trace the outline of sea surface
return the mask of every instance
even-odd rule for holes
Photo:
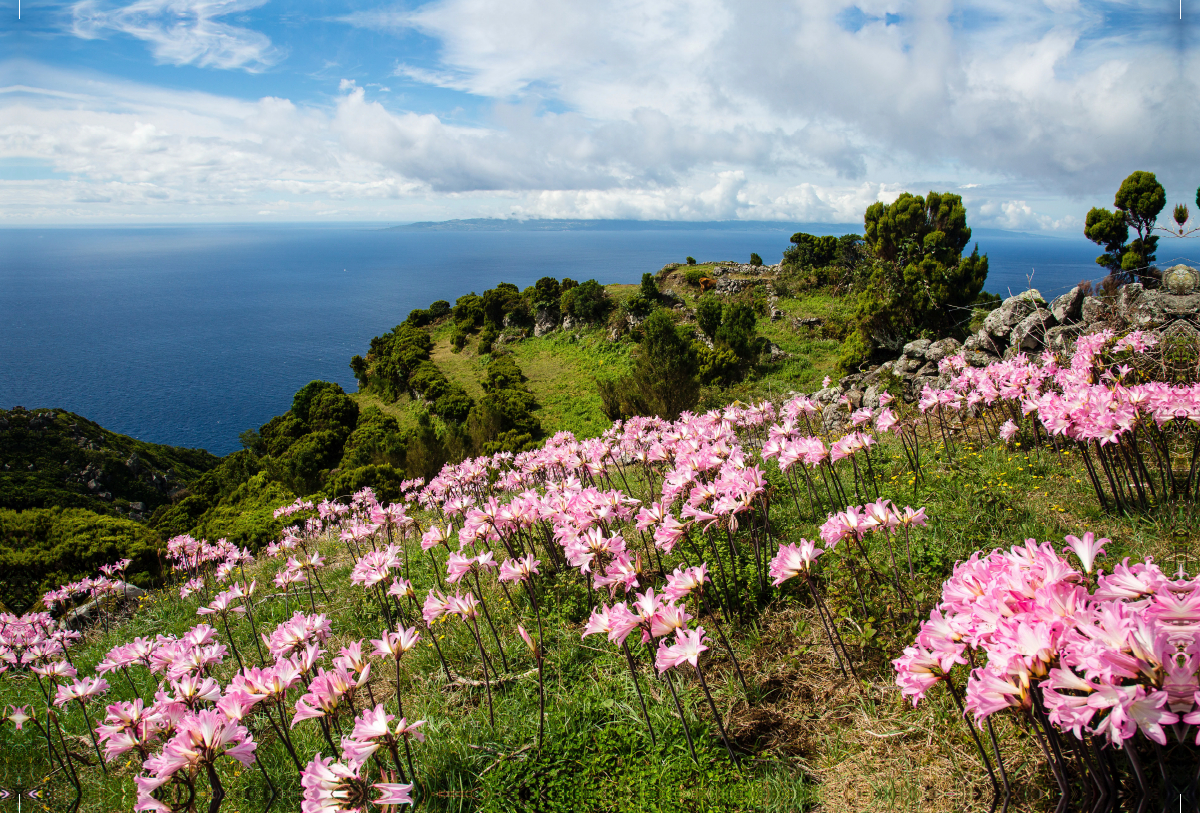
[[[148,441],[201,448],[223,455],[239,448],[237,435],[289,409],[293,392],[312,379],[336,381],[350,392],[356,387],[348,360],[365,352],[371,338],[395,327],[412,309],[507,281],[523,288],[544,275],[636,284],[643,273],[692,255],[701,260],[746,260],[753,251],[776,263],[794,230],[837,234],[859,230],[852,225],[713,224],[709,227],[636,227],[489,230],[389,229],[374,225],[217,226],[0,229],[0,407],[57,407],[76,412],[110,429]],[[991,261],[987,290],[1007,295],[1033,285],[1049,298],[1083,279],[1098,277],[1097,247],[1083,239],[1054,238],[978,229],[974,237]]]

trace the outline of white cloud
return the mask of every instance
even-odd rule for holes
[[[223,69],[241,68],[250,71],[260,70],[276,62],[281,56],[268,37],[250,29],[219,22],[217,18],[246,11],[262,5],[268,0],[144,0],[116,7],[101,0],[81,0],[72,6],[73,23],[70,31],[76,36],[86,39],[101,39],[115,32],[147,42],[157,61],[177,65],[192,64]]]
[[[71,177],[21,188],[42,207],[92,200],[97,211],[165,211],[172,207],[243,207],[245,212],[275,211],[282,195],[293,213],[362,213],[368,205],[420,208],[466,216],[517,212],[523,216],[790,219],[856,222],[871,201],[937,188],[962,190],[980,224],[1007,228],[1078,229],[1071,212],[1109,203],[1118,181],[1135,168],[1183,178],[1200,157],[1189,123],[1200,119],[1194,55],[1181,53],[1148,26],[1109,26],[1103,8],[1068,0],[1016,4],[1003,0],[653,0],[437,0],[418,7],[365,9],[337,19],[343,23],[407,36],[416,31],[438,44],[437,58],[422,59],[420,50],[395,55],[390,73],[407,81],[405,92],[381,97],[370,76],[343,79],[333,99],[263,98],[256,103],[32,68],[38,88],[1,94],[0,155],[34,158]],[[115,6],[108,0],[85,0],[72,5],[78,37],[139,36],[162,62],[257,70],[281,57],[263,34],[218,21],[266,0],[147,0]],[[472,118],[452,121],[422,106],[425,96],[412,83],[473,95]],[[1150,3],[1125,4],[1125,15],[1150,14]],[[12,193],[4,211],[28,214]]]
[[[1036,212],[1025,200],[1009,200],[996,202],[991,200],[976,207],[979,217],[971,221],[977,224],[1012,230],[1052,230],[1056,231],[1077,230],[1082,227],[1082,219],[1071,215],[1055,218],[1047,214]]]

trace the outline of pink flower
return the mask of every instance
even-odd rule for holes
[[[17,731],[21,730],[24,723],[32,717],[27,713],[28,705],[18,706],[10,706],[6,718],[13,723]]]
[[[527,581],[531,576],[539,573],[538,568],[540,562],[532,553],[520,559],[507,559],[500,565],[499,576],[499,581]]]
[[[61,706],[73,699],[86,700],[108,691],[110,685],[102,678],[86,678],[76,681],[69,687],[65,685],[58,685],[54,705]]]
[[[773,586],[777,586],[802,572],[809,570],[812,564],[824,551],[808,540],[801,538],[798,545],[794,543],[780,546],[776,555],[771,561],[769,567],[769,575],[774,576]]]
[[[656,656],[655,665],[660,672],[664,672],[669,668],[676,667],[686,662],[694,667],[698,667],[698,657],[710,648],[704,644],[704,631],[701,626],[695,629],[685,631],[679,628],[675,631],[676,643],[669,646],[661,643]]]
[[[1091,531],[1085,532],[1082,539],[1073,535],[1066,536],[1065,541],[1080,560],[1085,571],[1090,574],[1093,570],[1094,561],[1097,556],[1104,553],[1104,546],[1111,541],[1107,538],[1096,539]]]
[[[420,634],[415,626],[410,628],[400,628],[399,632],[383,631],[381,639],[371,641],[375,646],[374,655],[397,659],[404,653],[414,648],[420,640]]]
[[[412,804],[411,792],[413,785],[396,783],[376,783],[372,786],[381,792],[380,796],[373,801],[376,805],[383,805]]]
[[[1009,419],[1001,426],[998,433],[1001,438],[1007,443],[1011,442],[1018,433],[1019,429],[1012,419]]]

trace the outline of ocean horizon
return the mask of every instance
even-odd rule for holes
[[[723,222],[708,224],[598,222],[499,221],[461,221],[457,224],[246,224],[0,227],[0,407],[54,407],[70,410],[111,429],[143,440],[228,453],[240,447],[236,436],[289,409],[293,392],[312,379],[335,381],[351,392],[356,386],[348,360],[367,351],[369,340],[401,323],[411,309],[509,281],[523,288],[544,276],[636,284],[644,273],[686,259],[745,262],[754,251],[768,263],[778,262],[793,231],[827,234],[861,233],[861,225]],[[976,228],[972,240],[991,261],[986,290],[1006,296],[1032,285],[1049,298],[1084,280],[1103,276],[1094,260],[1099,248],[1081,237],[1058,237]],[[1174,253],[1171,246],[1160,244],[1160,265]]]

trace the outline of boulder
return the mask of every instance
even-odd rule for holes
[[[966,361],[971,367],[982,368],[998,360],[996,356],[976,350],[967,350],[964,355]]]
[[[539,308],[536,313],[534,324],[534,337],[541,337],[557,329],[560,323],[558,313],[554,310],[547,308]]]
[[[927,339],[918,339],[904,345],[902,351],[902,355],[914,359],[924,359],[926,352],[933,342]]]
[[[1014,327],[1010,335],[1010,347],[1022,352],[1034,352],[1041,348],[1044,335],[1046,330],[1057,325],[1057,321],[1051,311],[1045,308],[1038,308]]]
[[[996,356],[1001,355],[1002,349],[999,343],[988,334],[986,330],[982,330],[968,338],[961,348],[968,352],[982,352]]]
[[[1095,296],[1088,296],[1084,300],[1081,306],[1081,314],[1080,318],[1085,325],[1092,325],[1097,322],[1104,320],[1108,313],[1108,306],[1102,297]]]
[[[916,377],[936,377],[938,374],[938,364],[931,362],[927,362],[915,373]]]
[[[581,321],[577,319],[573,316],[569,314],[563,317],[562,326],[562,330],[572,330],[581,326]]]
[[[830,387],[822,388],[813,395],[813,399],[819,403],[828,404],[834,401],[840,397],[842,393],[840,387]]]
[[[1085,326],[1081,324],[1061,325],[1050,328],[1046,331],[1043,341],[1045,346],[1056,354],[1065,355],[1071,351],[1078,336],[1083,334]]]
[[[841,432],[849,424],[849,413],[844,405],[839,400],[826,406],[822,413],[822,427],[825,432]]]
[[[1032,289],[1006,300],[986,317],[983,324],[983,331],[993,338],[1003,343],[1007,343],[1009,336],[1014,328],[1024,319],[1036,310],[1044,301],[1038,291]]]
[[[923,358],[912,358],[904,356],[897,360],[893,368],[896,374],[903,375],[915,374],[925,363]]]
[[[1060,325],[1078,320],[1082,313],[1082,307],[1085,297],[1083,288],[1077,285],[1066,293],[1054,299],[1048,308]]]
[[[1116,299],[1114,311],[1120,321],[1136,329],[1149,329],[1163,325],[1172,320],[1180,313],[1194,313],[1198,298],[1193,295],[1175,295],[1170,289],[1162,290],[1146,291],[1140,283],[1132,283],[1122,287]]]
[[[962,349],[962,345],[956,340],[952,338],[946,338],[930,344],[929,348],[925,351],[925,360],[936,363],[947,357],[955,355]]]
[[[765,349],[765,353],[768,362],[777,362],[789,358],[791,354],[783,351],[778,345],[768,341]]]

